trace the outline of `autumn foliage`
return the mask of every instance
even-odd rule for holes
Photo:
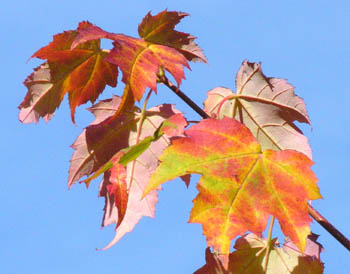
[[[102,226],[115,224],[115,237],[104,249],[113,246],[145,216],[153,217],[158,199],[158,191],[163,183],[179,177],[188,185],[192,174],[201,174],[200,182],[195,182],[199,193],[194,199],[189,222],[201,224],[207,241],[206,264],[194,273],[323,273],[323,265],[320,260],[321,247],[316,241],[317,237],[310,232],[309,201],[321,198],[316,176],[312,171],[312,153],[307,139],[294,122],[311,124],[303,100],[294,94],[294,87],[282,79],[266,77],[263,73],[260,64],[244,61],[237,74],[235,91],[220,86],[209,91],[203,107],[207,118],[189,126],[184,115],[169,102],[151,108],[147,107],[149,97],[157,93],[157,84],[170,85],[166,75],[172,75],[178,89],[184,77],[184,68],[190,69],[189,61],[208,62],[192,35],[175,30],[175,26],[188,14],[166,10],[156,15],[147,14],[138,27],[139,38],[106,31],[88,22],[81,22],[76,29],[55,35],[51,43],[34,53],[32,57],[46,60],[23,82],[28,91],[20,106],[19,120],[24,123],[37,123],[41,117],[48,123],[67,93],[73,124],[77,107],[90,101],[94,104],[107,85],[116,88],[119,72],[124,86],[122,95],[99,101],[88,109],[96,118],[78,137],[72,146],[74,150],[69,170],[68,187],[81,181],[88,187],[92,180],[102,175],[98,196],[106,198]],[[271,234],[275,219],[279,222],[282,231],[287,238],[286,243],[279,243]],[[101,38],[113,41],[113,48],[109,50],[100,48]],[[270,220],[268,236],[265,240],[262,236]],[[231,241],[237,239],[232,252]]]

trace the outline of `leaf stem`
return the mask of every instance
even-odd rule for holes
[[[151,93],[152,95],[152,90],[150,89],[145,99],[142,110],[141,111],[141,119],[140,123],[141,121],[138,131],[138,135],[140,135],[141,128],[144,120],[145,119],[145,115],[148,101],[150,97]]]
[[[143,123],[145,119],[146,115],[145,116],[148,101],[152,92],[152,90],[150,89],[147,95],[143,104],[143,105],[140,116],[139,125],[137,129],[137,133],[136,140],[135,144],[138,144],[140,139],[141,132]],[[133,177],[136,162],[135,159],[132,163],[130,180],[129,185],[129,189],[131,188]]]
[[[328,232],[340,243],[347,249],[350,251],[350,240],[348,239],[336,228],[326,219],[315,209],[308,203],[308,212],[311,217],[316,221]],[[210,118],[210,116],[205,112],[185,94],[177,87],[164,75],[159,77],[159,81],[165,85],[170,89],[177,95],[204,119]]]
[[[276,217],[272,216],[269,226],[267,241],[267,244],[265,260],[263,269],[265,273],[267,272],[267,268],[269,259],[269,256],[271,251],[271,247],[272,243],[271,242],[272,236],[272,232],[274,224],[275,218]]]

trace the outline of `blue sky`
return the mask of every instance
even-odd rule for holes
[[[183,20],[177,29],[195,35],[209,60],[209,65],[197,63],[191,65],[192,71],[186,71],[187,80],[183,82],[182,89],[201,106],[208,90],[218,86],[225,86],[234,89],[234,78],[242,60],[261,61],[264,73],[268,76],[285,78],[296,87],[296,93],[304,98],[314,129],[301,126],[310,141],[315,163],[314,167],[324,199],[313,203],[315,207],[346,235],[350,237],[350,224],[349,199],[350,183],[347,174],[349,168],[350,140],[349,113],[350,101],[348,64],[350,60],[349,39],[350,1],[269,1],[172,1],[106,1],[65,1],[18,0],[14,1],[3,1],[0,8],[0,17],[2,42],[1,51],[2,99],[0,103],[4,125],[0,139],[3,173],[0,191],[1,225],[0,272],[8,274],[27,273],[55,273],[59,274],[92,273],[154,274],[161,273],[191,273],[204,264],[205,242],[200,225],[187,223],[193,199],[197,193],[193,184],[188,190],[177,180],[165,184],[157,208],[155,219],[145,218],[114,247],[104,252],[95,251],[110,241],[114,234],[113,227],[100,229],[104,200],[97,197],[97,181],[87,190],[80,184],[67,191],[68,163],[73,151],[69,147],[85,126],[92,121],[92,116],[84,108],[90,105],[80,107],[76,116],[77,127],[71,123],[66,99],[48,125],[41,121],[36,125],[22,125],[18,120],[18,107],[26,92],[22,82],[41,61],[33,60],[26,63],[31,54],[52,40],[52,35],[66,30],[75,29],[79,21],[87,20],[109,31],[137,36],[137,26],[148,11],[158,12],[164,9],[188,12],[191,16]],[[321,235],[319,239],[325,249],[321,259],[325,262],[325,273],[348,273],[350,266],[349,253],[315,222],[311,227],[314,232]],[[160,87],[158,95],[151,103],[173,102],[191,119],[200,119],[193,111],[182,103],[168,90]],[[105,99],[113,93],[120,94],[122,85],[115,90],[107,89],[103,95]]]

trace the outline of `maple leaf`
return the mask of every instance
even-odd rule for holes
[[[183,65],[189,69],[190,69],[185,57],[177,51],[169,47],[155,44],[151,44],[139,39],[132,38],[114,43],[114,47],[106,59],[110,62],[119,66],[123,73],[122,81],[125,83],[129,83],[134,96],[139,101],[142,97],[147,86],[156,92],[157,90],[157,76],[160,67],[165,69],[172,74],[178,85],[180,85],[184,76]],[[125,56],[129,56],[126,60]]]
[[[47,62],[34,69],[34,72],[24,81],[24,85],[29,89],[23,101],[19,106],[20,111],[19,116],[19,120],[23,123],[37,123],[41,116],[47,123],[52,117],[56,109],[60,104],[63,99],[62,92],[61,94],[62,87],[62,83],[59,81],[52,81],[49,65]]]
[[[149,136],[129,147],[120,150],[107,162],[102,166],[91,176],[83,181],[88,187],[91,181],[95,179],[105,172],[116,166],[117,173],[114,174],[114,177],[120,174],[124,177],[124,170],[119,165],[125,166],[130,162],[135,160],[150,147],[151,143],[157,141],[165,134],[169,137],[174,137],[183,136],[184,129],[187,125],[187,121],[181,113],[178,113],[173,115],[169,118],[163,121],[158,128],[154,132],[153,136]],[[189,181],[189,176],[183,176],[182,178],[188,187]],[[102,124],[106,125],[109,121],[109,117],[108,119],[104,120]],[[106,102],[100,102],[101,104]]]
[[[144,39],[145,41],[164,45],[170,47],[176,48],[178,50],[190,61],[199,61],[207,63],[207,59],[203,53],[201,49],[194,41],[197,38],[189,34],[181,32],[174,30],[175,26],[180,22],[180,20],[188,15],[187,13],[171,11],[164,10],[156,15],[152,16],[150,12],[144,17],[138,28],[138,32],[140,37]]]
[[[149,136],[138,142],[130,147],[126,148],[122,150],[123,154],[119,161],[120,164],[125,165],[134,160],[135,160],[150,147],[151,143],[158,141],[165,133],[169,137],[177,137],[184,134],[184,129],[188,124],[182,113],[178,113],[173,115],[169,118],[163,121],[158,128],[154,132],[153,136]],[[184,180],[187,185],[186,179]]]
[[[268,245],[266,240],[262,239],[256,235],[252,234],[249,234],[244,237],[237,239],[234,247],[237,251],[232,252],[229,257],[229,268],[232,273],[239,273],[240,271],[244,271],[244,273],[274,273],[287,274],[291,273],[296,274],[308,274],[306,273],[314,274],[323,273],[323,265],[319,260],[312,256],[305,254],[304,255],[298,250],[293,249],[287,246],[279,247],[275,240],[277,239],[272,240],[271,249],[267,259],[266,250]],[[261,271],[265,262],[268,259],[268,263],[266,272]],[[308,238],[307,246],[311,244],[312,245],[316,244]],[[248,262],[243,260],[250,258],[250,262]]]
[[[96,120],[84,130],[72,146],[76,150],[73,155],[69,175],[69,187],[84,176],[88,176],[96,172],[97,176],[93,176],[83,181],[88,184],[100,174],[104,172],[104,178],[100,186],[99,196],[105,197],[104,217],[101,226],[116,224],[116,234],[114,238],[104,249],[109,248],[120,240],[126,233],[130,232],[143,216],[153,217],[157,200],[157,191],[151,192],[146,198],[141,200],[142,194],[149,178],[159,164],[158,157],[170,143],[170,137],[183,133],[183,129],[188,123],[179,117],[180,112],[167,104],[147,110],[145,119],[142,124],[141,133],[137,138],[137,131],[140,121],[140,111],[134,107],[123,113],[115,119],[109,120],[118,110],[122,99],[115,95],[112,99],[104,100],[91,107],[90,111],[96,116]],[[154,141],[150,143],[148,148],[134,160],[126,164],[126,180],[127,199],[125,193],[123,182],[115,194],[112,178],[125,174],[119,162],[128,150],[121,151],[136,145],[149,136],[153,135],[155,131],[166,119],[170,120],[164,125],[164,134]],[[179,127],[174,132],[174,123]],[[116,172],[114,177],[112,173],[113,167]],[[190,180],[188,176],[183,179]],[[106,167],[110,161],[111,165]],[[117,154],[122,152],[123,155]],[[125,209],[126,200],[127,204]]]
[[[300,250],[304,250],[307,236],[310,232],[309,224],[311,220],[308,215],[307,200],[322,198],[316,184],[317,180],[310,168],[313,162],[303,154],[292,150],[277,151],[267,150],[262,152],[259,144],[246,126],[233,119],[225,117],[221,120],[211,119],[203,120],[198,124],[185,131],[186,137],[174,140],[171,146],[165,150],[160,158],[161,163],[150,179],[144,195],[156,188],[161,184],[182,175],[194,173],[203,175],[197,187],[200,192],[195,199],[189,222],[201,223],[209,245],[221,254],[229,254],[230,240],[249,230],[259,235],[265,228],[270,213],[279,220],[283,233],[291,239]]]
[[[141,199],[144,190],[151,175],[159,164],[159,157],[163,151],[170,143],[170,138],[166,134],[150,144],[149,148],[145,151],[135,160],[127,164],[127,182],[129,195],[126,213],[123,220],[120,225],[116,227],[116,234],[113,240],[103,249],[107,249],[117,243],[126,233],[130,232],[143,216],[154,217],[155,206],[158,200],[157,191],[152,191],[143,199]],[[152,135],[155,130],[161,125],[164,120],[180,113],[170,105],[163,105],[161,106],[149,109],[146,113],[146,119],[143,121],[141,134],[139,137],[140,140],[148,136]],[[106,189],[109,184],[105,176],[100,188],[100,196],[104,196],[106,201],[105,208],[105,212],[102,224],[104,226],[114,223],[118,224],[119,220],[118,211],[114,204],[114,197],[110,196]],[[137,133],[133,131],[129,136],[129,140],[130,145],[137,144]],[[181,122],[178,124],[180,129],[184,124]],[[158,190],[161,188],[155,188]]]
[[[170,72],[179,86],[184,76],[183,67],[190,68],[186,59],[180,51],[170,47],[148,42],[143,39],[139,39],[124,35],[107,32],[98,27],[93,25],[86,29],[82,29],[72,45],[72,49],[92,39],[97,39],[104,38],[113,40],[114,47],[106,57],[106,61],[117,65],[121,70],[123,74],[122,81],[129,85],[135,99],[140,101],[147,87],[157,92],[157,77],[160,68],[164,69]]]
[[[312,152],[307,139],[293,122],[296,121],[311,124],[303,100],[294,94],[294,88],[283,79],[273,78],[268,78],[263,74],[260,64],[252,63],[244,61],[236,77],[236,93],[227,88],[221,87],[214,88],[208,92],[208,97],[204,103],[204,110],[211,116],[221,118],[225,116],[236,119],[248,127],[259,142],[263,150],[268,149],[278,150],[291,149],[296,150],[305,154],[312,160]]]
[[[266,240],[262,239],[254,234],[249,234],[241,238],[237,239],[235,246],[237,250],[231,253],[229,257],[229,265],[227,270],[223,269],[221,263],[216,254],[211,253],[208,247],[206,251],[206,265],[193,274],[214,274],[218,273],[227,274],[235,273],[256,274],[272,274],[276,273],[281,274],[322,274],[324,267],[320,260],[308,255],[302,254],[298,251],[285,246],[279,248],[276,239],[272,240],[271,247],[268,257],[266,253],[268,245]],[[264,263],[268,259],[267,269],[264,271]]]
[[[108,161],[120,150],[129,146],[129,138],[131,130],[136,130],[136,125],[139,118],[135,115],[138,111],[138,107],[130,107],[128,111],[125,111],[116,118],[110,121],[108,118],[113,116],[119,108],[121,102],[121,98],[114,95],[112,99],[103,100],[89,109],[96,117],[96,120],[89,126],[82,133],[73,144],[72,147],[75,151],[72,157],[69,171],[68,186],[70,187],[84,176],[90,175],[104,165]]]
[[[50,120],[56,110],[67,92],[71,111],[71,118],[74,123],[74,115],[76,107],[89,101],[94,102],[107,85],[116,87],[118,74],[117,66],[104,60],[108,53],[100,50],[100,40],[92,40],[81,44],[71,51],[71,45],[77,36],[79,30],[87,28],[92,25],[87,22],[81,22],[76,31],[68,31],[55,35],[52,42],[47,46],[39,49],[32,57],[48,60],[33,71],[35,72],[27,78],[24,83],[28,90],[25,98],[19,107],[20,111],[19,118],[21,122],[25,123],[38,122],[39,118],[43,117],[46,122]]]

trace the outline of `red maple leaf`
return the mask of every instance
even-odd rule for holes
[[[87,22],[81,22],[76,31],[68,31],[55,35],[52,42],[47,46],[42,48],[31,56],[48,60],[44,64],[35,69],[34,73],[27,78],[24,83],[28,87],[28,92],[24,100],[19,107],[20,111],[19,118],[24,123],[38,122],[39,118],[43,117],[46,122],[52,117],[67,92],[71,111],[72,120],[74,123],[74,115],[76,107],[89,101],[94,102],[107,85],[114,87],[116,86],[118,73],[117,66],[105,61],[107,53],[101,50],[99,39],[92,40],[81,44],[71,51],[71,46],[78,34],[79,30],[91,27],[91,24]]]
[[[124,35],[107,32],[96,26],[91,26],[80,31],[71,48],[73,48],[92,39],[96,39],[105,38],[113,40],[114,47],[107,56],[106,61],[117,65],[123,73],[122,81],[129,85],[135,99],[139,101],[142,97],[147,86],[155,92],[157,89],[157,77],[160,68],[167,70],[171,73],[179,86],[184,76],[183,66],[190,68],[185,57],[177,50],[173,48],[153,43],[146,42],[144,39],[139,39]]]
[[[174,48],[178,50],[190,61],[199,61],[207,63],[207,60],[200,47],[195,43],[194,44],[195,37],[189,34],[181,32],[175,30],[175,26],[185,17],[189,15],[187,13],[171,11],[164,10],[156,15],[152,16],[150,12],[144,17],[141,23],[138,28],[138,32],[141,38],[143,38],[145,41],[159,44]]]

